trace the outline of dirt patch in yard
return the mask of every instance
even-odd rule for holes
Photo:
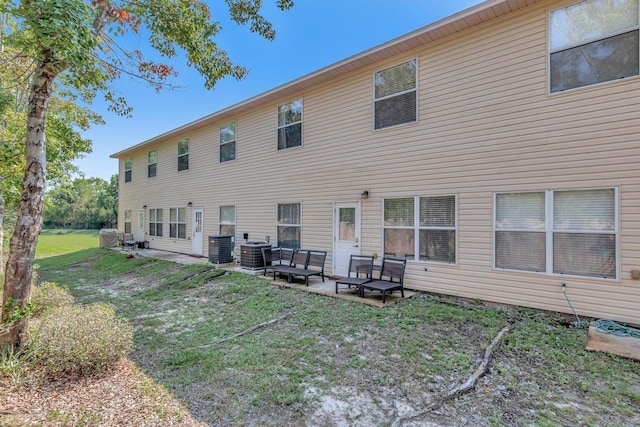
[[[147,276],[133,271],[98,283],[79,283],[71,287],[84,295],[83,302],[105,299],[116,304],[133,304],[146,296],[145,309],[127,307],[136,330],[137,351],[110,372],[98,377],[16,386],[7,381],[0,385],[0,425],[189,426],[332,426],[359,427],[400,425],[409,426],[458,426],[583,425],[640,426],[640,364],[611,356],[583,351],[587,331],[574,329],[567,317],[506,307],[497,308],[420,293],[391,307],[373,308],[284,287],[272,286],[257,278],[219,277],[193,287],[178,278],[170,285],[163,279],[183,268],[174,265]],[[487,369],[470,390],[418,416],[401,421],[402,417],[420,411],[466,381],[481,364],[490,341],[508,320],[515,324],[495,348]],[[220,336],[228,337],[263,323],[240,338],[213,346]],[[272,305],[258,306],[254,319],[244,319],[245,310],[266,301]],[[236,290],[237,282],[247,282]],[[268,357],[276,355],[277,364]]]

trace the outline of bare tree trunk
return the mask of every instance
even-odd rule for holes
[[[53,84],[61,66],[50,60],[41,62],[36,69],[30,91],[25,148],[26,167],[23,182],[23,186],[15,229],[10,241],[8,261],[6,266],[3,299],[2,321],[6,322],[18,310],[22,309],[29,300],[33,273],[33,263],[38,236],[42,226],[46,169],[46,146],[45,129],[48,103],[52,93]],[[4,337],[0,337],[0,344],[17,345],[25,323],[21,321],[11,325],[11,329]]]
[[[3,243],[4,235],[4,213],[5,209],[4,194],[4,181],[5,179],[3,175],[0,179],[0,275],[4,274],[4,247]]]

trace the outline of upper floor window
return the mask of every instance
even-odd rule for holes
[[[380,129],[400,124],[414,122],[417,120],[417,63],[416,58],[408,61],[388,68],[375,73],[374,80],[374,85],[375,89],[374,94],[374,129]]]
[[[280,247],[292,248],[296,249],[301,247],[301,203],[290,203],[288,204],[278,204],[277,209],[277,240]]]
[[[550,274],[563,274],[579,276],[608,278],[615,279],[618,275],[618,248],[617,193],[615,189],[595,189],[591,190],[552,191],[520,193],[503,193],[495,195],[495,267],[516,270],[532,271]]]
[[[300,146],[302,145],[302,111],[303,113],[302,99],[300,98],[289,103],[278,106],[278,150]]]
[[[155,177],[157,172],[157,150],[153,150],[148,153],[148,177]]]
[[[232,122],[227,124],[220,127],[220,163],[236,159],[236,123]]]
[[[170,238],[186,239],[186,208],[170,208]]]
[[[189,169],[189,141],[185,139],[178,142],[178,171],[187,170]]]
[[[419,197],[384,199],[384,251],[385,255],[404,257],[411,260],[432,261],[451,263],[456,263],[456,240],[457,228],[456,197],[452,195],[445,196]]]
[[[163,230],[163,209],[149,209],[149,236],[155,236],[160,237],[164,234],[162,232]]]
[[[639,0],[586,0],[551,12],[549,21],[550,83],[550,92],[556,92],[637,75],[639,74]]]
[[[125,182],[131,182],[132,178],[132,159],[130,158],[126,158],[124,164],[125,178]]]

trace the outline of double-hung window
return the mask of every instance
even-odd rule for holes
[[[170,238],[186,239],[186,208],[170,208]]]
[[[131,158],[127,158],[124,163],[125,181],[126,182],[131,182],[132,180],[132,160]]]
[[[220,154],[219,159],[220,163],[236,159],[236,122],[232,122],[227,124],[220,127]]]
[[[616,279],[619,275],[618,260],[618,230],[617,193],[616,189],[593,189],[591,190],[575,190],[520,193],[503,193],[495,195],[495,267],[516,270],[532,271],[544,273]]]
[[[160,237],[164,234],[162,232],[163,226],[162,219],[163,211],[162,209],[149,209],[149,235],[152,236]]]
[[[132,232],[132,210],[128,209],[124,211],[124,233],[129,234],[133,233]]]
[[[157,173],[157,150],[153,150],[148,152],[148,177],[155,177]]]
[[[278,204],[277,209],[277,239],[279,247],[294,248],[301,248],[301,203],[290,203],[288,204]]]
[[[401,257],[413,260],[456,263],[456,244],[457,226],[456,197],[452,195],[445,196],[415,197],[384,199],[384,254]]]
[[[551,12],[549,17],[550,93],[639,75],[639,0],[586,0]]]
[[[279,106],[278,109],[278,150],[280,150],[300,146],[302,145],[302,115],[303,109],[302,100],[301,98]]]
[[[178,171],[189,170],[189,141],[185,139],[178,142]]]
[[[374,80],[374,129],[380,129],[406,123],[415,122],[417,119],[417,63],[416,58],[408,61],[388,68],[375,73]]]
[[[227,235],[234,236],[234,242],[235,240],[236,216],[236,206],[220,206],[220,220],[219,229],[220,235]]]

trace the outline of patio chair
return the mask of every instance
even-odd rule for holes
[[[291,281],[290,273],[295,270],[300,270],[304,269],[307,263],[309,256],[309,250],[295,249],[297,250],[293,250],[289,263],[284,263],[284,262],[280,265],[272,265],[270,270],[272,271],[274,276],[274,281],[276,278],[276,276],[280,277],[284,274],[286,274],[289,282]]]
[[[323,283],[325,280],[324,269],[327,253],[326,251],[314,250],[308,250],[308,257],[303,269],[297,268],[291,269],[288,273],[290,283],[294,277],[301,276],[305,278],[305,285],[309,286],[309,277],[318,275],[321,276]]]
[[[137,241],[133,239],[133,235],[129,233],[119,233],[117,239],[122,251],[124,251],[125,247],[132,250],[133,248],[134,250],[137,245]]]
[[[261,248],[263,260],[264,268],[263,272],[263,276],[266,276],[267,272],[273,272],[273,267],[285,265],[289,265],[293,254],[293,249],[276,247],[274,248],[268,247]]]
[[[360,285],[360,296],[364,297],[365,290],[379,291],[382,292],[382,303],[384,304],[386,300],[386,294],[399,290],[404,299],[403,281],[406,264],[406,258],[388,257],[384,257],[382,263],[381,271],[379,280],[373,280]]]
[[[339,285],[347,285],[350,290],[353,286],[358,290],[358,294],[361,294],[360,290],[360,286],[365,283],[370,282],[372,278],[374,257],[366,255],[351,255],[349,265],[347,277],[336,280],[335,285],[335,292],[338,293]]]

